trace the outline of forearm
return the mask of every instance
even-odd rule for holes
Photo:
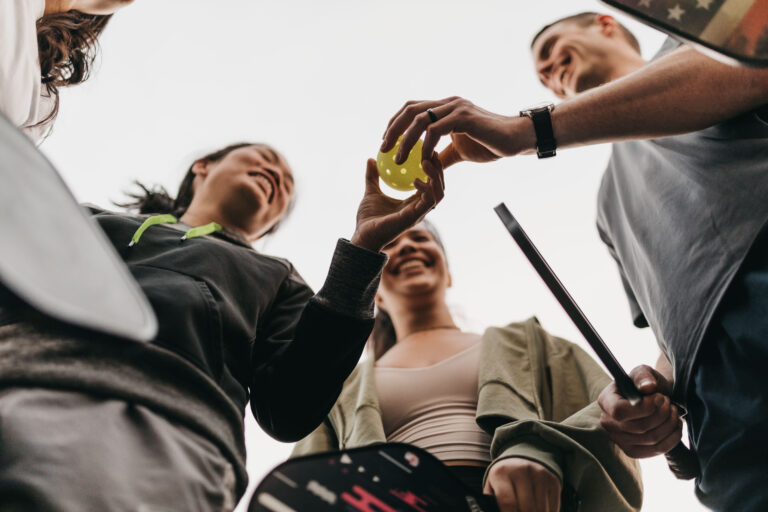
[[[732,66],[720,63],[688,47],[682,47],[626,76],[560,103],[552,114],[553,130],[559,148],[635,139],[657,138],[695,131],[711,126],[768,103],[768,70]],[[520,119],[517,130],[533,130],[529,119]],[[520,152],[530,152],[534,147],[523,147]]]
[[[325,285],[301,310],[300,317],[290,341],[282,342],[283,346],[268,359],[256,366],[253,379],[251,405],[257,420],[270,435],[285,442],[295,441],[309,434],[327,414],[336,400],[344,381],[357,364],[373,324],[373,301],[385,255],[367,252],[344,241],[339,241]],[[279,325],[295,313],[293,307],[275,315],[274,321]]]
[[[638,463],[619,451],[599,425],[600,408],[594,403],[561,422],[534,420],[525,420],[510,423],[497,428],[491,450],[494,460],[512,457],[525,458],[542,464],[559,477],[561,481],[574,487],[584,510],[604,510],[634,512],[640,510],[642,499],[642,485]]]

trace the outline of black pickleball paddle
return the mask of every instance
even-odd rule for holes
[[[529,261],[592,348],[614,379],[620,393],[633,405],[639,402],[643,396],[595,329],[531,241],[519,223],[503,202],[493,209]],[[691,479],[697,477],[700,472],[698,461],[694,453],[681,442],[665,455],[671,470],[678,479]]]

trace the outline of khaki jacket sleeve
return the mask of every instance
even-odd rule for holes
[[[323,452],[338,450],[339,444],[336,435],[331,427],[328,418],[306,437],[296,443],[290,456],[292,458]]]
[[[611,442],[599,424],[600,410],[595,402],[561,422],[534,420],[521,420],[508,423],[497,428],[493,437],[491,455],[494,462],[505,458],[518,457],[535,461],[547,467],[576,490],[583,510],[599,512],[639,511],[642,504],[642,485],[637,462],[623,454],[619,448]]]
[[[506,407],[508,412],[504,421],[497,414],[492,434],[491,456],[494,463],[505,458],[518,457],[534,461],[544,465],[575,490],[581,503],[580,511],[607,512],[639,511],[642,504],[642,483],[638,462],[628,457],[611,441],[599,422],[601,412],[595,400],[601,391],[611,380],[596,362],[584,351],[574,344],[550,336],[541,329],[547,354],[543,359],[549,376],[540,378],[527,356],[523,362],[517,361],[519,368],[504,375],[507,387],[506,398],[499,392],[494,392],[497,408]],[[519,349],[522,342],[516,341],[509,346]]]

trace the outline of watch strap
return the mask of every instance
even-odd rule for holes
[[[551,105],[525,110],[520,112],[521,117],[529,117],[533,121],[537,142],[537,156],[541,158],[555,157],[557,144],[554,136],[551,118],[551,112],[555,106]]]

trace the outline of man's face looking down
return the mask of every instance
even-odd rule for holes
[[[573,21],[563,21],[555,23],[539,35],[532,45],[532,52],[536,71],[543,85],[552,90],[557,97],[563,99],[572,97],[579,93],[601,85],[619,77],[618,59],[623,58],[628,50],[637,54],[623,35],[620,25],[612,17],[605,15],[598,15],[592,24],[585,26]]]

